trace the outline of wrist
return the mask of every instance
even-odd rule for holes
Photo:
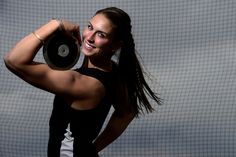
[[[42,41],[46,41],[48,38],[50,36],[56,31],[59,29],[60,23],[59,25],[58,21],[54,20],[49,21],[47,24],[46,24],[42,26],[38,29],[34,31],[34,34],[39,37],[36,37]]]
[[[44,40],[34,31],[31,33],[40,41],[43,46],[44,44]]]

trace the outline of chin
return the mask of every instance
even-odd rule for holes
[[[94,53],[85,49],[81,49],[82,53],[86,56],[93,56],[94,54]]]
[[[82,46],[81,50],[84,54],[85,55],[91,54],[91,52],[87,50],[87,49]]]

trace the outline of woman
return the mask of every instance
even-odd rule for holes
[[[143,73],[135,53],[135,46],[131,31],[131,21],[129,15],[121,9],[113,7],[98,10],[88,23],[82,34],[82,41],[80,37],[79,26],[71,22],[53,19],[19,41],[11,51],[5,56],[4,60],[8,69],[27,82],[36,87],[55,94],[53,109],[50,121],[50,134],[48,146],[48,157],[73,157],[97,157],[99,152],[119,137],[133,119],[145,111],[150,112],[154,110],[149,101],[148,97],[152,98],[158,104],[160,104],[160,100],[154,92],[149,87],[144,78]],[[33,59],[47,38],[59,29],[74,37],[81,46],[81,51],[86,55],[82,65],[79,69],[61,71],[52,69],[46,64],[35,62]],[[103,124],[112,104],[114,111],[105,129],[100,133]],[[117,62],[112,61],[112,56],[119,50],[120,54]]]

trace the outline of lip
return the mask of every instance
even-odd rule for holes
[[[97,48],[93,45],[88,43],[89,42],[84,41],[84,47],[89,50],[90,50],[94,48]]]

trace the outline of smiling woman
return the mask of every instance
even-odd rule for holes
[[[83,32],[83,38],[82,50],[86,57],[87,56],[88,56],[92,58],[103,58],[102,62],[104,62],[101,64],[105,65],[104,68],[109,68],[105,70],[111,70],[111,57],[113,56],[117,49],[121,47],[121,41],[117,40],[115,40],[113,30],[113,24],[102,14],[97,14],[92,18]],[[102,60],[97,60],[100,61]]]
[[[153,109],[147,97],[151,98],[158,104],[160,104],[160,99],[151,89],[144,78],[142,69],[136,56],[134,40],[131,31],[131,21],[129,15],[121,9],[113,7],[109,7],[98,11],[88,23],[82,34],[82,41],[80,34],[78,25],[65,20],[52,20],[39,28],[19,41],[11,51],[4,58],[5,63],[9,70],[27,82],[36,87],[55,94],[53,109],[50,120],[50,135],[48,145],[48,157],[97,157],[98,153],[120,136],[134,118],[145,112],[152,112]],[[35,62],[34,58],[40,48],[47,39],[59,29],[74,37],[81,46],[81,49],[85,56],[82,66],[78,69],[67,70],[63,71],[52,69],[46,64]],[[100,133],[101,129],[110,109],[111,104],[115,109],[105,129]],[[119,48],[120,55],[117,63],[113,62],[111,58]]]

